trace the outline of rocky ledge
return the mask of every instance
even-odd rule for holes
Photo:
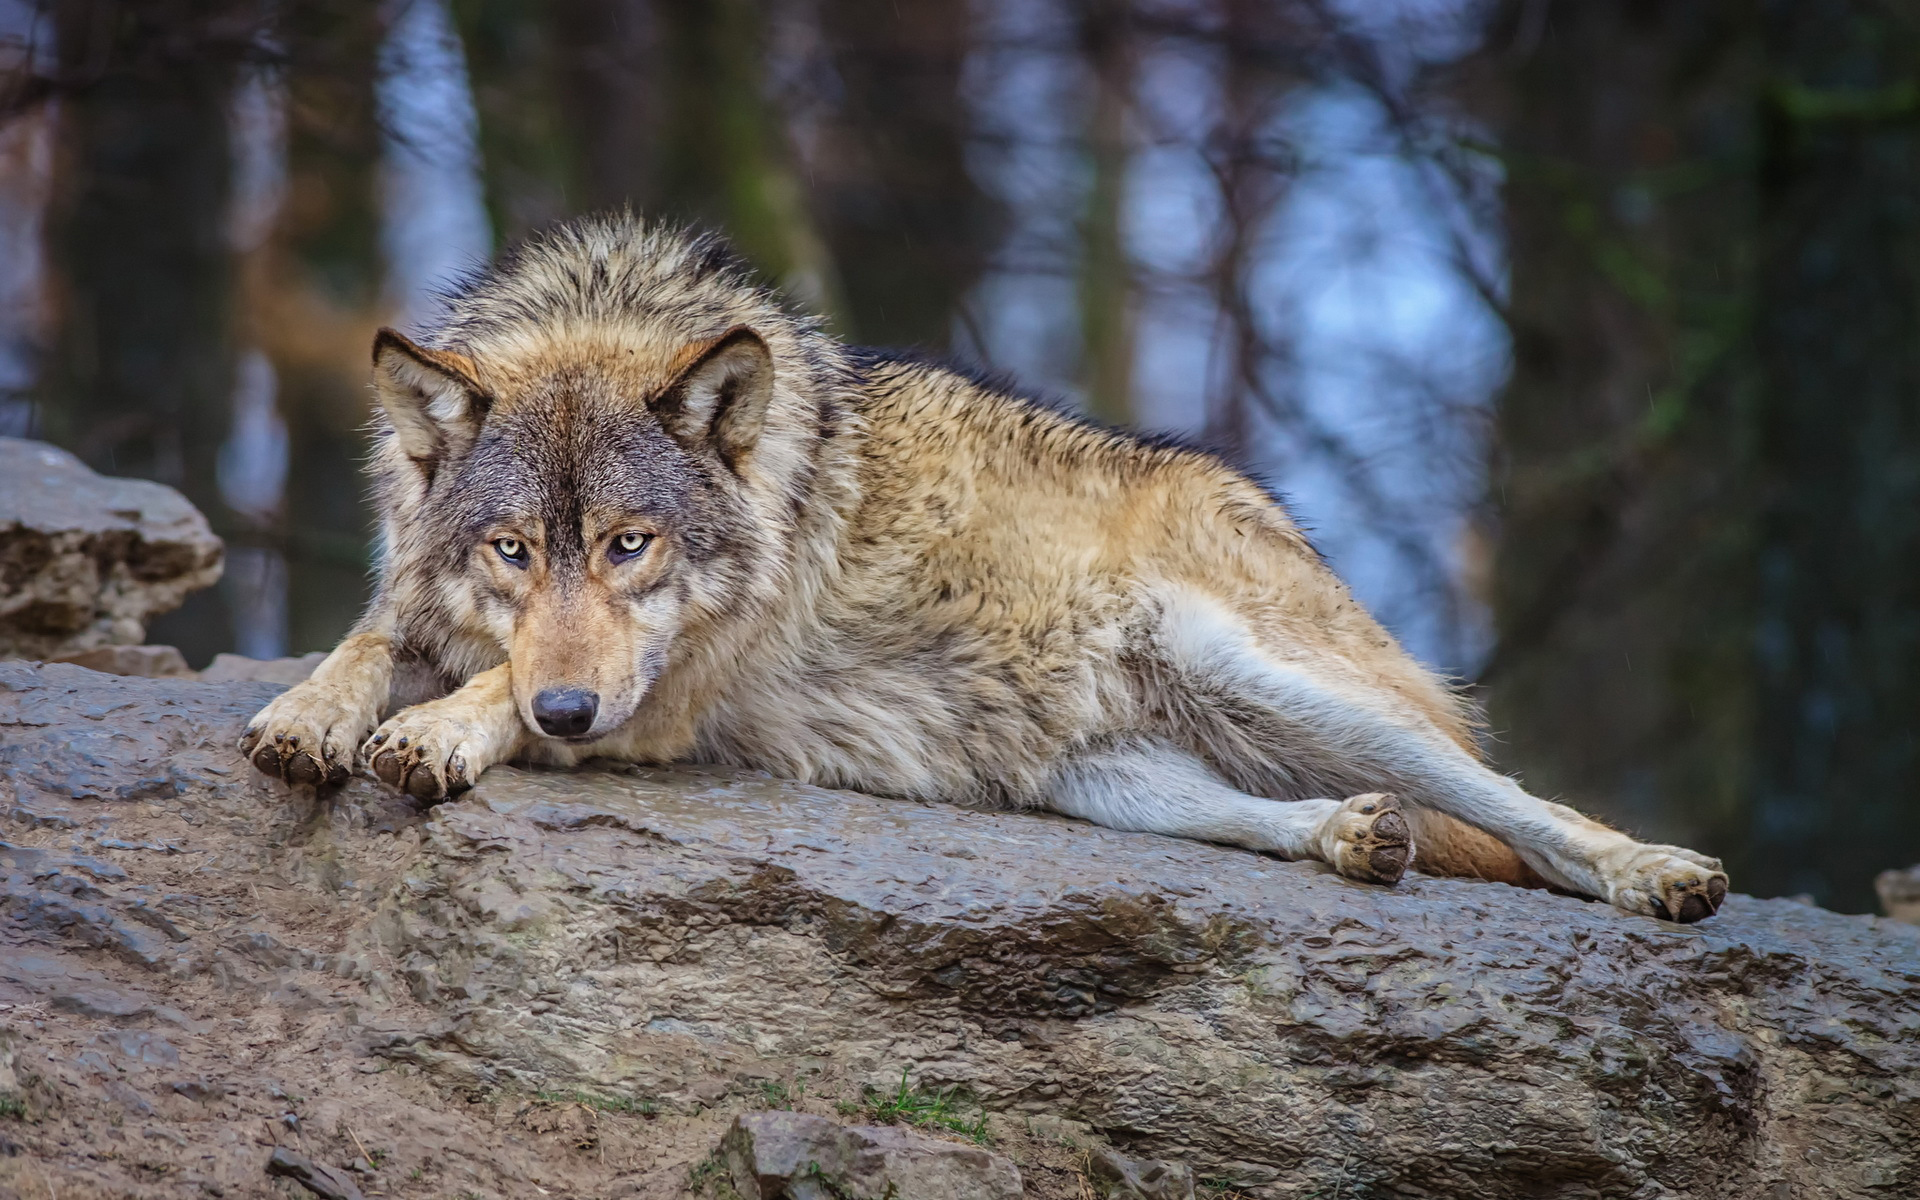
[[[753,1146],[806,1135],[870,1174],[899,1150],[879,1126],[985,1149],[937,1161],[984,1165],[954,1196],[1188,1195],[1268,1197],[1901,1197],[1920,1195],[1920,927],[1736,895],[1706,924],[1683,927],[1505,885],[1415,878],[1390,891],[1232,849],[1098,829],[1046,816],[986,813],[809,788],[740,772],[619,768],[568,774],[495,769],[466,797],[428,810],[358,778],[333,794],[291,793],[250,773],[230,747],[274,685],[135,678],[0,662],[0,808],[12,821],[0,850],[0,1196],[228,1196],[271,1195],[267,1163],[314,1194],[342,1186],[390,1196],[590,1196],[865,1195],[868,1184],[764,1183]],[[826,1119],[774,1128],[752,1116],[772,1109]]]
[[[179,492],[154,482],[98,476],[68,452],[40,442],[0,437],[0,656],[58,657],[109,646],[141,643],[148,618],[179,606],[186,596],[219,580],[224,548],[203,517]]]

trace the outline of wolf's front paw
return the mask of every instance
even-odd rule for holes
[[[1719,861],[1678,847],[1646,846],[1614,878],[1608,899],[1617,907],[1636,913],[1684,923],[1701,921],[1717,912],[1728,891],[1729,883]]]
[[[434,711],[436,706],[428,703],[402,711],[381,726],[364,747],[372,770],[379,779],[424,801],[436,801],[469,789],[488,764],[470,722],[454,714]]]
[[[1325,860],[1346,878],[1389,885],[1397,883],[1413,860],[1414,850],[1410,828],[1397,800],[1387,793],[1370,793],[1351,797],[1328,817],[1320,835]]]
[[[291,784],[341,784],[352,772],[357,747],[375,723],[376,713],[355,707],[337,688],[310,682],[299,684],[274,699],[250,721],[238,744],[239,752],[262,772]]]

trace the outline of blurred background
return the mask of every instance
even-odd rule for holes
[[[369,518],[359,472],[371,331],[430,319],[437,285],[550,220],[616,205],[723,227],[750,261],[849,340],[926,346],[1006,372],[1103,420],[1182,432],[1220,449],[1283,491],[1334,566],[1420,658],[1471,686],[1488,705],[1490,751],[1506,770],[1645,836],[1723,854],[1740,888],[1868,910],[1873,873],[1920,857],[1920,9],[1884,0],[0,0],[0,433],[56,441],[104,472],[164,480],[196,501],[231,547],[227,579],[151,629],[199,664],[221,649],[262,657],[331,647],[367,596]]]

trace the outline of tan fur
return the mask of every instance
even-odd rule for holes
[[[1481,763],[1469,706],[1400,648],[1326,567],[1282,508],[1248,479],[1208,456],[1089,427],[936,365],[854,355],[729,271],[700,273],[696,243],[619,219],[575,228],[527,250],[460,300],[432,350],[383,333],[375,377],[388,420],[376,456],[387,548],[381,596],[364,625],[466,688],[393,717],[370,744],[381,776],[430,798],[469,784],[489,763],[513,756],[566,765],[590,757],[737,763],[812,782],[905,797],[1053,809],[1116,826],[1199,837],[1326,861],[1351,877],[1391,882],[1407,867],[1595,894],[1634,911],[1699,919],[1726,891],[1718,863],[1679,848],[1643,846],[1570,810],[1533,799]],[[463,457],[513,429],[517,459],[574,468],[600,444],[650,422],[685,450],[687,489],[709,507],[641,502],[649,477],[598,500],[581,492],[578,530],[550,528],[503,497],[501,524],[468,527],[451,553],[444,546],[461,491],[489,486]],[[257,717],[247,747],[257,749],[327,702],[353,712],[377,679],[362,641],[349,640],[316,678]],[[533,697],[564,685],[601,696],[603,723],[577,743],[538,735]],[[622,530],[655,535],[641,559],[615,564],[604,550]],[[323,755],[305,775],[338,774],[340,762]],[[526,565],[507,563],[499,546],[525,544]],[[284,750],[264,767],[291,775]]]

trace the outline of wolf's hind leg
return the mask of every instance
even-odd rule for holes
[[[311,677],[276,697],[250,721],[237,747],[261,771],[292,784],[340,783],[351,773],[357,748],[375,725],[382,707],[387,703],[393,672],[392,642],[384,632],[371,631],[350,635],[318,666]]]
[[[1688,923],[1713,915],[1729,891],[1719,861],[1677,847],[1643,844],[1565,806],[1535,798],[1391,697],[1351,684],[1337,687],[1299,665],[1265,656],[1233,615],[1209,600],[1188,597],[1170,605],[1161,629],[1167,665],[1186,679],[1194,697],[1231,695],[1235,742],[1258,747],[1299,777],[1336,782],[1345,790],[1381,789],[1487,832],[1513,848],[1528,867],[1553,885],[1604,899],[1627,911]]]
[[[1419,849],[1414,867],[1424,874],[1447,877],[1462,877],[1541,889],[1549,885],[1511,846],[1478,828],[1431,808],[1410,804],[1405,808]]]
[[[1252,796],[1234,789],[1191,754],[1168,743],[1141,738],[1079,753],[1057,768],[1045,797],[1048,808],[1110,828],[1167,834],[1273,852],[1287,858],[1323,860],[1348,878],[1391,885],[1399,880],[1414,856],[1408,822],[1393,797],[1378,793],[1357,795],[1341,803],[1327,799],[1278,801]]]
[[[510,665],[503,664],[474,676],[468,683],[447,696],[402,710],[382,725],[365,744],[372,770],[379,779],[424,801],[434,801],[470,788],[487,767],[516,755],[529,736],[512,698]]]

